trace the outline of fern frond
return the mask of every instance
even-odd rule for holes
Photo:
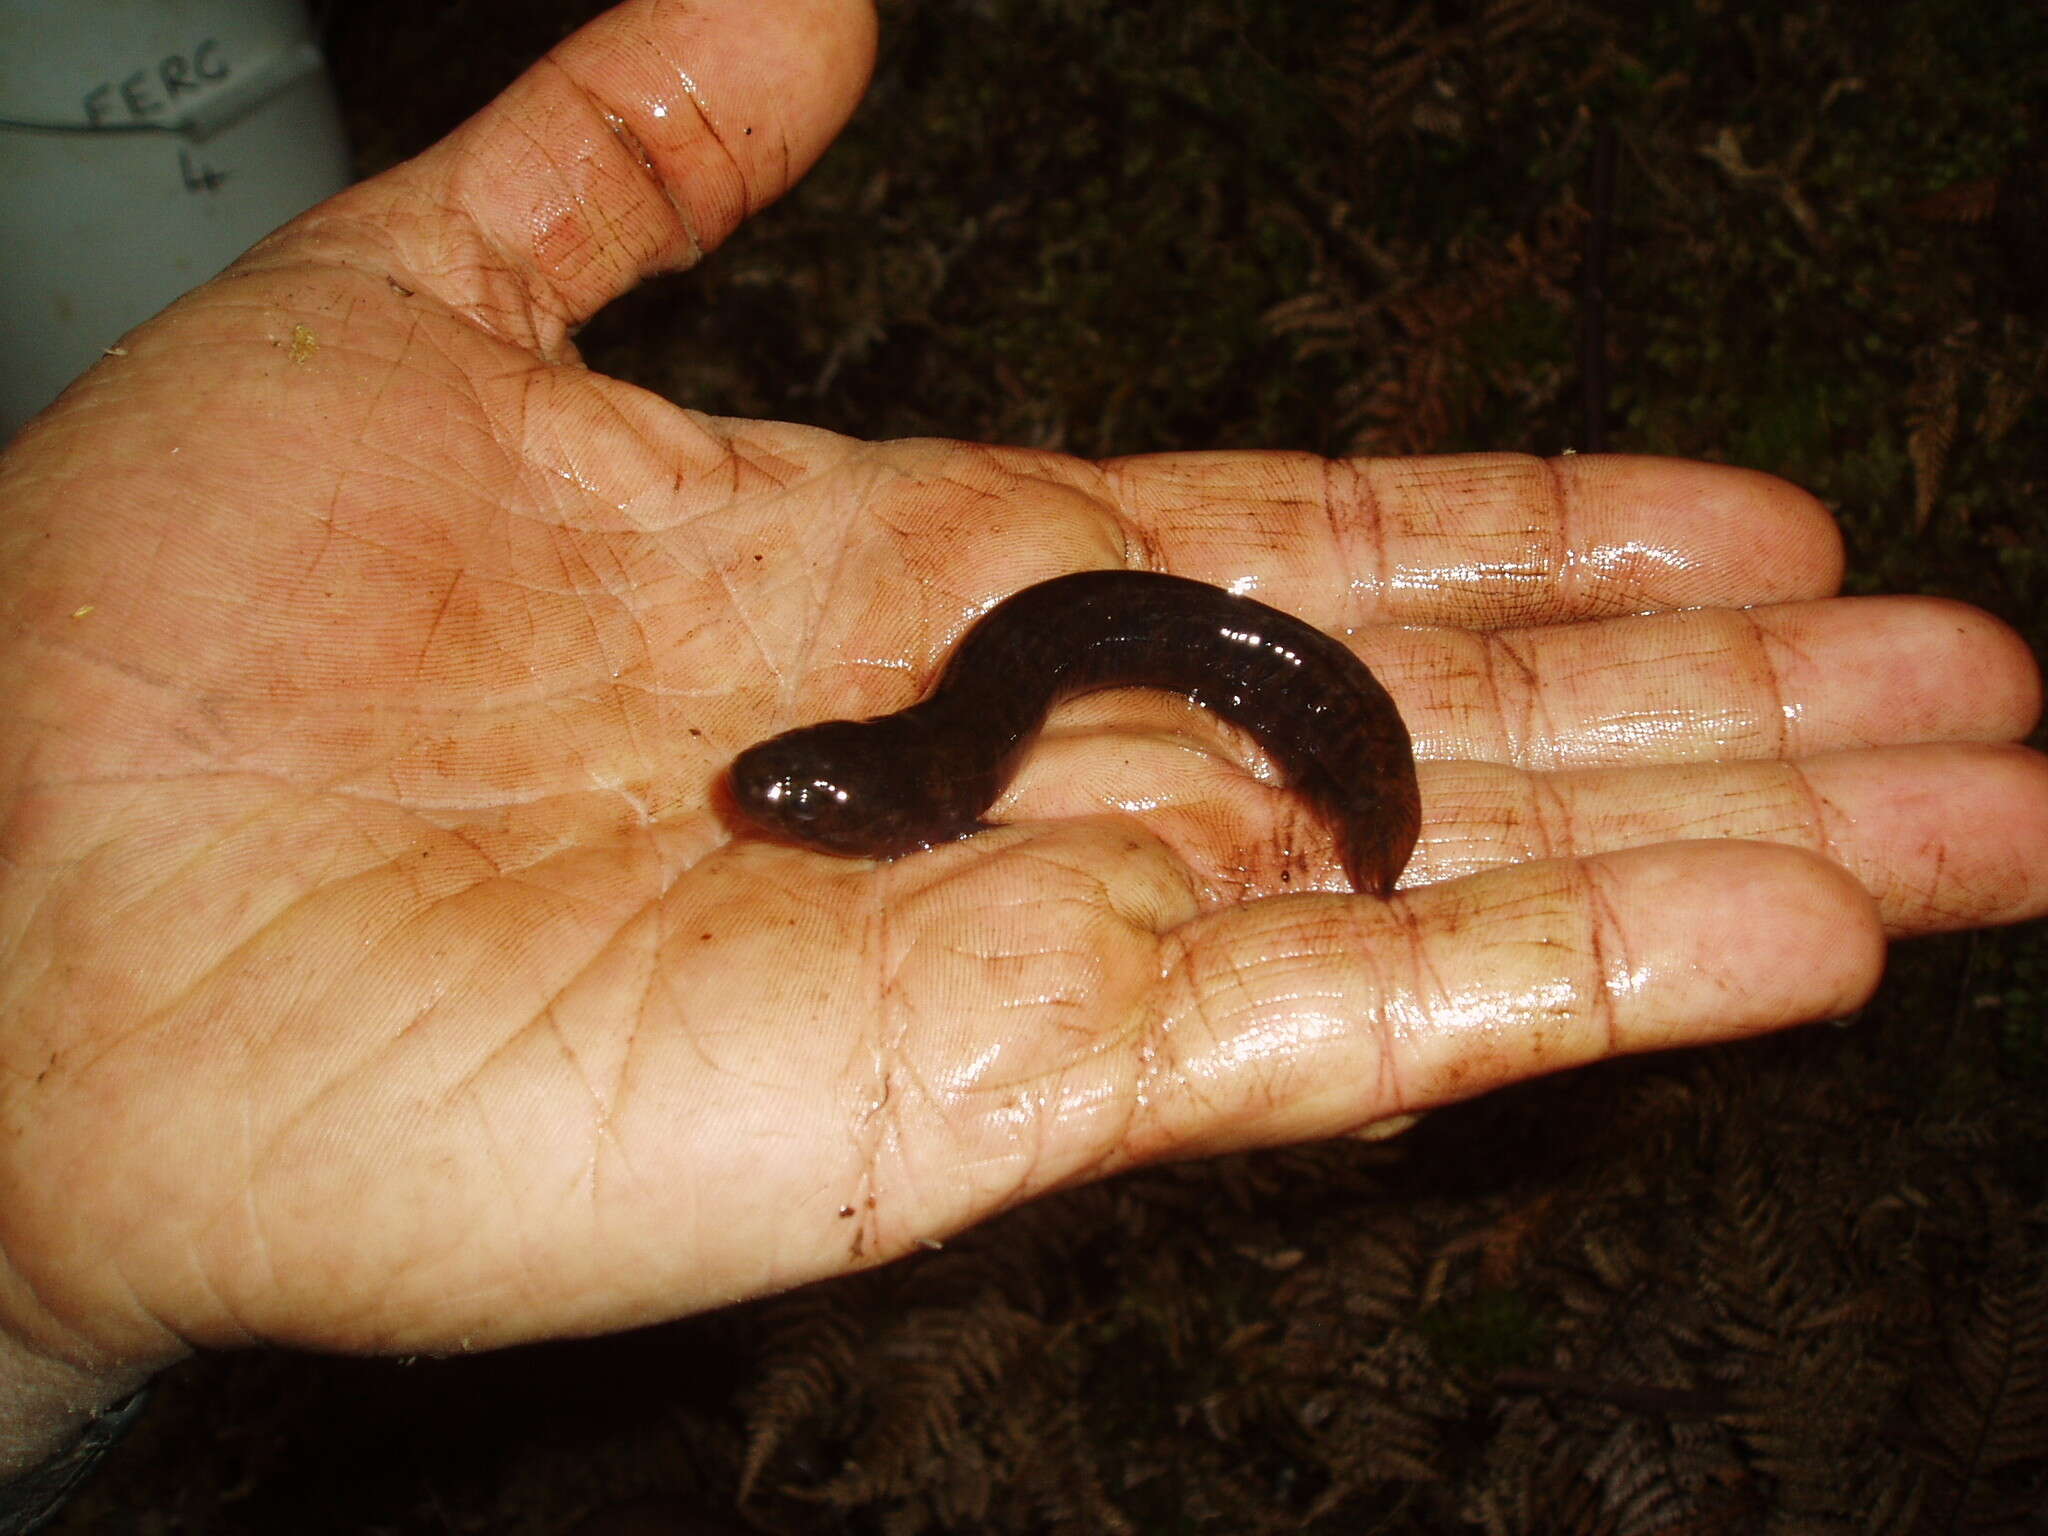
[[[1947,1348],[1922,1376],[1913,1397],[1915,1417],[1924,1435],[1914,1450],[1933,1470],[1935,1483],[1919,1531],[1932,1534],[1991,1528],[2004,1520],[2018,1520],[2025,1499],[2019,1492],[2048,1474],[2048,1274],[2037,1267],[2031,1275],[2015,1264],[1990,1275],[1971,1306],[1950,1327]]]
[[[1946,347],[1925,358],[1909,394],[1907,446],[1915,480],[1914,531],[1925,531],[1938,500],[1948,460],[1956,438],[1959,424],[1962,369],[1960,359]]]
[[[967,1484],[984,1488],[986,1454],[967,1426],[1003,1409],[1002,1379],[1030,1346],[1043,1342],[1047,1329],[1037,1319],[1016,1311],[992,1295],[967,1308],[923,1308],[910,1312],[867,1358],[871,1417],[854,1443],[846,1469],[813,1495],[829,1502],[847,1504],[902,1495],[924,1484],[934,1469],[944,1469],[957,1496]]]
[[[791,1432],[836,1404],[854,1373],[860,1333],[860,1321],[837,1288],[819,1287],[784,1298],[773,1342],[758,1377],[745,1394],[741,1406],[747,1429],[747,1447],[741,1470],[738,1499],[742,1504],[750,1497],[759,1478]]]

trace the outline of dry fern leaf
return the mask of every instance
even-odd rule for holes
[[[1317,88],[1333,115],[1362,150],[1401,130],[1459,135],[1472,131],[1471,116],[1458,108],[1461,81],[1489,64],[1511,68],[1520,62],[1511,46],[1533,33],[1560,28],[1574,19],[1564,0],[1492,0],[1476,17],[1447,24],[1445,8],[1424,3],[1395,22],[1387,4],[1360,6],[1329,52],[1329,63],[1318,73]]]
[[[1334,1481],[1360,1487],[1376,1483],[1438,1482],[1444,1475],[1446,1427],[1462,1417],[1469,1403],[1418,1335],[1403,1330],[1355,1358],[1346,1373],[1348,1390],[1329,1419],[1316,1430],[1316,1454]]]
[[[1901,210],[1907,217],[1926,222],[1952,224],[1978,224],[1988,221],[1996,211],[2001,182],[1999,177],[1991,176],[1953,185],[1909,202]]]
[[[1453,277],[1433,285],[1396,288],[1373,301],[1372,307],[1386,316],[1390,333],[1375,366],[1382,371],[1369,385],[1361,378],[1357,404],[1340,418],[1353,453],[1403,455],[1440,450],[1479,408],[1491,382],[1473,358],[1475,338],[1517,297],[1530,292],[1560,305],[1570,302],[1563,285],[1580,258],[1579,232],[1586,217],[1567,188],[1537,219],[1533,237],[1517,233],[1504,242],[1501,254],[1464,263]]]
[[[1330,52],[1330,60],[1316,84],[1333,114],[1362,150],[1395,129],[1410,114],[1414,97],[1422,89],[1441,41],[1424,35],[1434,19],[1434,7],[1423,2],[1389,28],[1379,7],[1363,6]]]
[[[1414,1315],[1418,1308],[1421,1261],[1419,1232],[1403,1210],[1392,1208],[1372,1215],[1372,1223],[1340,1237],[1325,1257],[1294,1272],[1275,1289],[1268,1304],[1290,1318],[1285,1347],[1306,1362],[1327,1362],[1329,1345],[1324,1327],[1333,1312],[1350,1323],[1388,1327]]]
[[[1034,1346],[1043,1346],[1050,1331],[1040,1320],[1012,1309],[992,1294],[967,1308],[927,1308],[910,1312],[864,1361],[869,1416],[841,1473],[805,1496],[844,1506],[926,1490],[935,1482],[951,1478],[957,1496],[964,1463],[987,1459],[978,1434],[982,1421],[1013,1409],[1002,1389],[1005,1375]]]
[[[1110,1498],[1095,1461],[1097,1449],[1074,1402],[1062,1402],[1051,1419],[1033,1427],[1030,1440],[1011,1447],[1010,1461],[1017,1467],[1012,1486],[1015,1499],[1029,1504],[1036,1517],[1020,1525],[1029,1532],[1075,1533],[1079,1536],[1135,1536],[1136,1528]]]
[[[1914,533],[1924,532],[1940,493],[1947,463],[1957,434],[1959,420],[1962,361],[1951,349],[1939,348],[1924,356],[1909,394],[1907,447],[1914,474]]]
[[[836,1287],[821,1287],[789,1297],[780,1307],[785,1320],[777,1330],[758,1378],[745,1394],[742,1409],[747,1428],[747,1446],[737,1497],[744,1504],[767,1465],[794,1429],[825,1413],[842,1397],[853,1374],[861,1329],[859,1319]]]
[[[1914,1396],[1916,1417],[1926,1439],[1915,1449],[1934,1468],[1937,1484],[1917,1529],[1929,1533],[1990,1529],[2004,1520],[2021,1521],[2025,1499],[2012,1503],[2014,1486],[2036,1485],[2048,1466],[2048,1273],[2026,1277],[2010,1268],[1988,1280],[1972,1308],[1952,1327],[1945,1359],[1922,1377]],[[2016,1479],[2000,1477],[2024,1467],[2032,1476]]]
[[[2017,380],[2001,372],[1995,372],[1986,380],[1984,401],[1976,426],[1977,435],[1986,443],[1995,443],[2004,437],[2019,420],[2040,392],[2031,380]]]
[[[1711,1486],[1696,1448],[1667,1426],[1635,1415],[1617,1419],[1604,1441],[1585,1460],[1582,1475],[1598,1489],[1601,1507],[1619,1536],[1645,1536],[1678,1529],[1707,1515],[1705,1496]],[[1712,1473],[1725,1475],[1731,1469],[1723,1446],[1723,1459],[1705,1461]]]
[[[2048,391],[2048,347],[2029,341],[2028,330],[2016,316],[2008,316],[2004,335],[1985,382],[1985,396],[1975,431],[1987,445],[2000,441],[2024,415],[2028,408]]]
[[[1913,1513],[1920,1480],[1876,1435],[1881,1408],[1894,1393],[1887,1369],[1873,1358],[1861,1331],[1846,1329],[1825,1338],[1808,1339],[1745,1362],[1743,1379],[1731,1390],[1737,1404],[1720,1421],[1738,1434],[1756,1471],[1770,1479],[1771,1532],[1841,1531],[1846,1536],[1900,1530]]]

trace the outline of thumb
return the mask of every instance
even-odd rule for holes
[[[568,333],[645,276],[692,265],[799,180],[837,134],[865,90],[874,54],[875,22],[869,0],[634,0],[600,16],[555,47],[483,110],[434,148],[318,208],[269,243],[320,242],[321,229],[352,246],[365,224],[380,231],[384,259],[505,338],[550,354],[563,347]]]

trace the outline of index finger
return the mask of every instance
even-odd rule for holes
[[[1331,460],[1295,453],[1152,454],[1100,466],[1144,564],[1244,592],[1334,632],[1375,623],[1448,625],[1489,630],[1697,606],[1746,606],[1826,597],[1838,590],[1844,562],[1835,521],[1810,494],[1776,477],[1748,469],[1632,456],[1472,454],[1406,459]]]

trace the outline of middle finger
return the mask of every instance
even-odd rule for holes
[[[1751,609],[1707,608],[1500,632],[1418,629],[1376,635],[1369,660],[1400,704],[1421,759],[1477,759],[1533,771],[1711,761],[1788,760],[1841,749],[1924,742],[2013,740],[2030,730],[2040,702],[2026,646],[2010,629],[1981,610],[1934,598],[1876,597],[1795,603]]]

